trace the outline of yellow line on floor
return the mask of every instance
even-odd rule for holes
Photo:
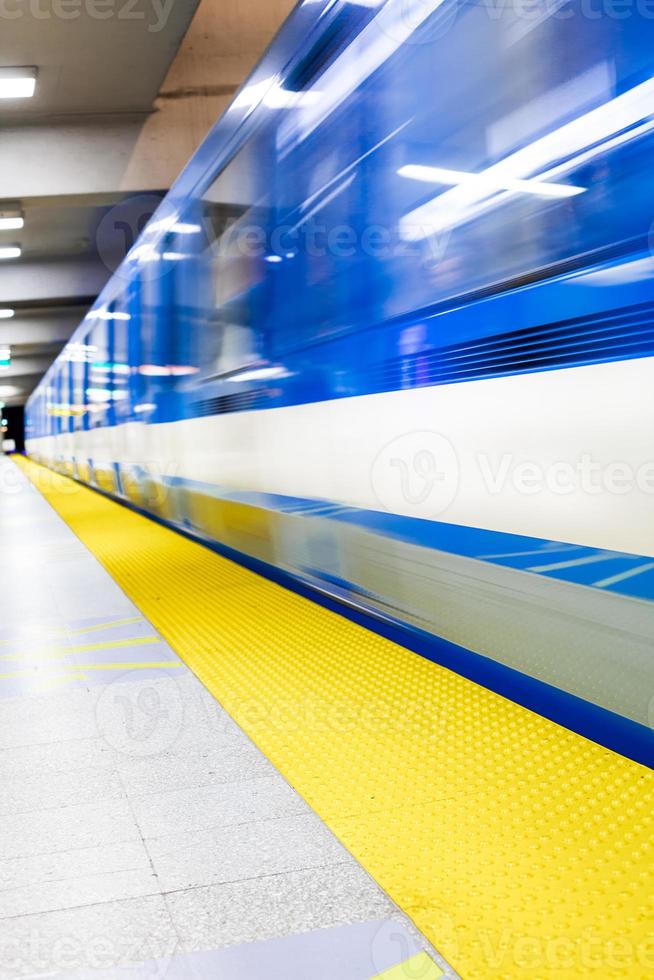
[[[131,617],[120,620],[116,620],[111,622],[98,624],[91,626],[73,629],[69,629],[65,631],[70,635],[76,635],[107,630],[144,622],[142,617]]]
[[[128,670],[151,669],[183,668],[184,664],[178,661],[158,661],[156,662],[142,662],[120,663],[122,662],[103,664],[85,664],[79,665],[79,668],[84,671]]]
[[[443,976],[443,972],[427,954],[423,952],[375,976],[372,980],[435,980]]]
[[[44,633],[48,633],[51,637],[59,639],[63,636],[74,636],[94,632],[101,632],[103,631],[144,622],[143,617],[131,617],[124,619],[86,627],[72,629],[66,628],[61,629],[45,630]],[[14,646],[23,640],[14,639],[0,641],[0,646]]]
[[[38,678],[57,680],[64,680],[67,682],[72,679],[84,680],[86,676],[77,669],[67,668],[57,669],[56,673],[47,672],[39,673],[38,669],[39,665],[37,663],[33,668],[5,673],[0,673],[0,680],[7,680],[30,676]]]
[[[96,671],[129,671],[143,669],[163,669],[184,667],[184,664],[178,661],[157,661],[155,662],[125,662],[90,664],[82,664],[68,668],[64,667],[51,669],[49,664],[44,664],[37,662],[33,664],[31,669],[26,669],[0,674],[0,680],[12,679],[25,676],[36,675],[39,667],[47,667],[42,676],[64,676],[76,675],[81,672]]]
[[[241,567],[88,489],[69,493],[60,481],[42,481],[43,494],[159,632],[380,884],[466,980],[577,980],[610,976],[641,980],[652,977],[654,773],[585,739]],[[26,462],[22,467],[33,478],[40,468]]]
[[[27,660],[31,657],[40,657],[48,659],[60,659],[72,655],[103,650],[134,647],[161,643],[161,638],[156,636],[129,639],[55,648],[51,650],[40,650],[36,653],[22,652],[4,655],[0,655],[2,661],[11,660],[18,661]]]

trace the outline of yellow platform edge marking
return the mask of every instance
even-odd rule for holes
[[[61,659],[71,655],[89,652],[95,652],[103,650],[134,647],[162,643],[161,638],[156,636],[138,638],[62,647],[58,647],[51,650],[44,649],[31,653],[25,651],[16,653],[0,655],[0,661],[13,660],[21,660],[39,657],[47,659]]]
[[[399,964],[375,976],[372,980],[436,980],[444,975],[442,970],[437,965],[426,953],[422,952]]]
[[[163,669],[184,667],[183,663],[176,661],[159,661],[155,662],[140,662],[89,664],[78,665],[80,670],[87,671],[121,670],[126,671],[152,669]]]
[[[400,647],[96,493],[60,477],[39,480],[41,492],[157,630],[354,855],[465,980],[583,980],[608,976],[644,980],[654,972],[654,773]],[[44,470],[29,461],[20,464],[32,479]]]
[[[142,617],[131,617],[120,620],[115,620],[110,622],[98,624],[91,626],[65,630],[70,635],[76,635],[94,632],[98,632],[135,624],[144,622]]]
[[[34,675],[40,666],[47,668],[42,676],[75,676],[81,671],[85,672],[92,671],[127,671],[151,669],[158,669],[179,668],[186,665],[177,661],[159,661],[157,662],[126,662],[76,665],[72,667],[59,667],[51,668],[49,664],[38,662],[33,663],[30,669],[26,669],[0,674],[0,680],[14,679],[20,677]]]
[[[63,636],[74,636],[94,632],[99,632],[134,624],[143,623],[143,617],[133,617],[114,621],[102,624],[97,624],[93,626],[71,629],[66,628],[62,629],[44,630],[43,635],[47,634],[51,637],[61,638]],[[19,641],[13,639],[0,641],[0,647],[5,646],[17,645]]]

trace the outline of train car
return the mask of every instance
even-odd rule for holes
[[[654,110],[654,22],[639,10],[592,15],[584,0],[543,6],[445,0],[303,0],[171,191],[28,403],[27,448],[32,459],[116,497],[269,572],[394,630],[422,652],[624,753],[652,760],[654,709],[654,404],[654,262],[652,258]]]

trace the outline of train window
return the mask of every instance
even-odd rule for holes
[[[359,6],[366,16],[339,28],[348,43],[338,46],[331,33],[289,68],[287,77],[269,86],[258,105],[248,139],[202,198],[214,224],[211,363],[218,372],[253,359],[277,363],[293,350],[402,316],[553,275],[558,270],[587,264],[606,249],[629,248],[636,239],[647,245],[649,218],[654,211],[654,187],[647,177],[653,139],[649,108],[654,91],[653,27],[638,18],[621,21],[622,44],[616,45],[614,20],[584,17],[579,3],[568,4],[566,16],[525,17],[510,5],[499,5],[490,17],[487,3],[421,3],[408,15],[406,3]]]
[[[111,353],[109,347],[109,336],[107,321],[101,320],[95,323],[88,335],[88,348],[90,356],[88,365],[86,395],[88,416],[90,429],[102,427],[109,424],[112,394],[111,387]]]

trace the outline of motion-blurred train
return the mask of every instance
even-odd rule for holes
[[[274,574],[368,616],[432,657],[618,750],[652,761],[654,706],[654,271],[651,230],[654,213],[654,22],[639,5],[593,16],[587,2],[515,5],[487,0],[303,0],[171,191],[28,404],[27,447],[33,459],[113,495]]]

